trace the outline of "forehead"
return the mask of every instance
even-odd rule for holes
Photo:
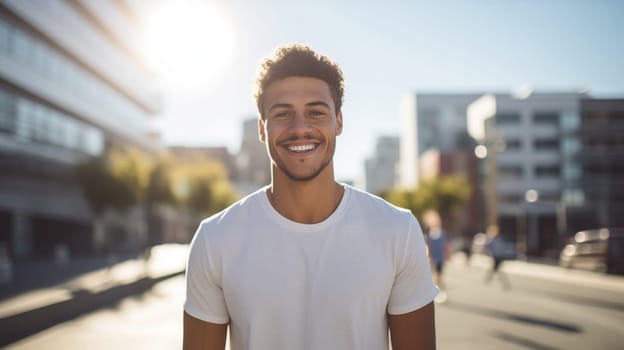
[[[309,102],[320,101],[326,102],[334,109],[334,102],[332,98],[330,87],[327,83],[320,79],[308,77],[289,77],[271,83],[266,89],[264,96],[264,102],[265,110],[267,110],[273,105],[278,103],[283,104],[304,104]]]

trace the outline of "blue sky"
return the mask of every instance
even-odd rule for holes
[[[166,143],[180,145],[228,146],[233,153],[239,148],[242,121],[255,116],[253,84],[260,60],[271,53],[277,45],[296,42],[307,44],[341,64],[346,80],[346,92],[343,112],[345,124],[344,133],[339,137],[335,159],[336,176],[340,179],[356,179],[363,175],[363,159],[371,157],[377,136],[399,134],[399,107],[402,96],[418,91],[441,92],[514,91],[525,83],[537,90],[576,90],[585,87],[595,96],[624,96],[624,1],[527,1],[325,1],[259,1],[210,1],[227,20],[233,31],[233,44],[229,62],[212,82],[193,91],[168,91],[165,97],[165,108],[158,123]]]

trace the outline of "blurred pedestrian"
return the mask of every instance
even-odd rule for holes
[[[246,197],[201,223],[191,244],[186,277],[187,289],[184,307],[184,349],[224,349],[228,326],[232,349],[387,349],[389,331],[393,349],[435,349],[434,299],[438,291],[433,282],[425,251],[425,243],[420,226],[410,211],[392,206],[380,198],[335,181],[333,163],[336,137],[342,133],[343,119],[341,109],[344,85],[341,69],[328,58],[300,44],[279,48],[275,56],[263,62],[255,98],[259,114],[259,137],[266,146],[271,162],[271,184]]]
[[[486,284],[490,282],[494,275],[497,275],[504,290],[508,290],[511,286],[507,276],[501,271],[501,267],[504,261],[508,259],[515,258],[515,252],[509,250],[514,248],[507,244],[499,233],[499,229],[497,225],[492,225],[488,227],[486,232],[487,236],[487,241],[486,245],[488,252],[492,259],[492,264],[491,268],[487,274],[485,280]]]
[[[463,235],[461,239],[462,243],[462,245],[461,250],[464,255],[465,259],[464,258],[465,264],[466,266],[470,266],[470,261],[472,253],[472,245],[473,239],[467,235]]]
[[[423,216],[423,220],[427,227],[427,239],[429,256],[433,269],[433,277],[434,283],[439,287],[440,292],[435,300],[441,303],[446,301],[448,296],[446,291],[446,287],[443,275],[445,262],[451,257],[451,248],[447,233],[443,230],[440,217],[438,213],[434,211],[427,211]]]

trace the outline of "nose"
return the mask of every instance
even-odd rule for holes
[[[297,112],[290,121],[289,128],[293,133],[299,133],[304,134],[309,131],[309,125],[308,121],[303,113]]]

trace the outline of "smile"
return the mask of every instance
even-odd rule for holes
[[[287,149],[293,152],[299,153],[308,151],[312,150],[317,147],[316,146],[315,144],[306,144],[302,145],[291,145],[287,147]]]

